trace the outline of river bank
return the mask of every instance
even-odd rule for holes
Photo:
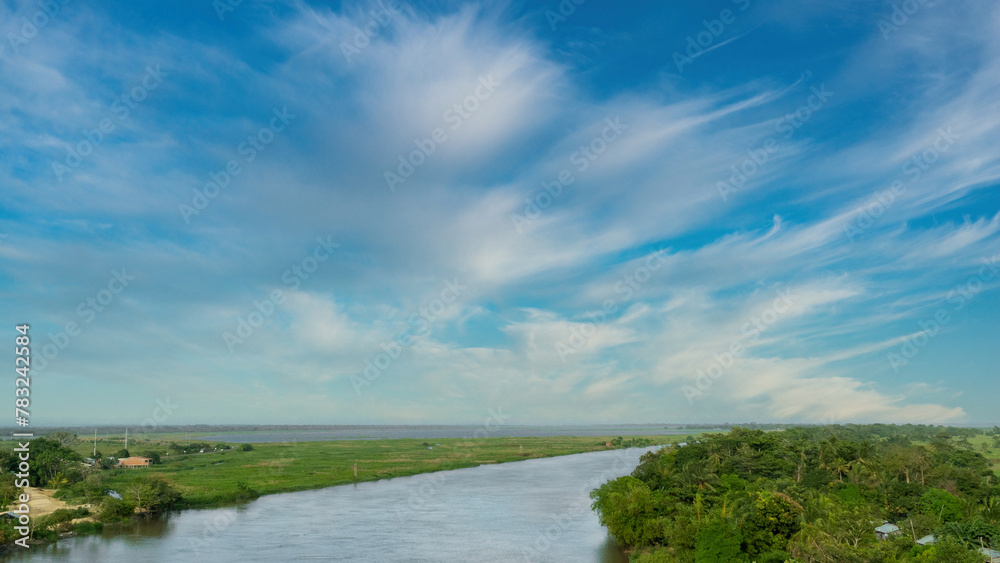
[[[163,515],[106,527],[102,534],[75,537],[10,553],[7,560],[77,562],[124,560],[157,561],[249,561],[304,560],[441,562],[445,561],[500,561],[624,563],[628,560],[590,511],[589,491],[608,479],[630,473],[646,449],[634,448],[532,459],[519,463],[503,463],[282,494],[268,495],[248,503],[224,508],[171,511]]]
[[[88,503],[82,497],[86,482],[98,480],[103,490],[124,491],[137,476],[160,477],[180,493],[180,501],[174,506],[200,508],[224,506],[265,495],[315,489],[467,467],[607,450],[624,447],[671,443],[678,440],[678,436],[600,436],[444,438],[434,440],[394,439],[266,443],[235,447],[231,444],[190,442],[179,440],[165,440],[155,435],[129,442],[130,455],[158,457],[160,463],[136,469],[101,469],[76,462],[77,482],[62,483],[59,490],[46,495],[76,506]],[[68,446],[83,458],[91,456],[95,448],[81,439]],[[103,439],[96,445],[100,450],[113,452],[125,444]],[[183,448],[191,453],[177,453]]]
[[[104,482],[109,485],[123,484],[137,472],[161,476],[182,494],[182,506],[201,508],[226,505],[246,498],[246,488],[259,495],[291,492],[447,470],[613,449],[627,445],[648,445],[669,443],[677,440],[676,436],[625,437],[621,446],[610,445],[617,437],[563,437],[545,437],[418,440],[414,439],[382,439],[378,440],[265,443],[254,444],[249,452],[240,449],[177,455],[164,450],[159,465],[133,470],[119,471]]]

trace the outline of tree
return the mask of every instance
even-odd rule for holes
[[[15,477],[11,474],[8,474],[0,476],[0,507],[6,506],[12,502],[17,498],[21,491],[20,487],[15,487]]]
[[[946,491],[932,488],[922,495],[918,504],[920,511],[924,514],[938,517],[941,522],[954,522],[960,520],[964,513],[964,506],[962,500],[958,498]]]
[[[973,549],[965,545],[958,541],[948,538],[944,538],[936,544],[920,550],[914,561],[921,563],[982,563],[985,561],[984,557]]]
[[[142,511],[151,512],[158,512],[170,507],[179,501],[181,496],[174,488],[161,477],[150,475],[137,475],[125,488],[125,498],[131,502]]]
[[[968,545],[1000,545],[1000,500],[1000,481],[979,449],[957,448],[959,438],[974,439],[982,432],[920,425],[846,425],[830,427],[800,427],[774,433],[737,427],[725,434],[704,434],[693,444],[646,453],[630,477],[609,482],[592,494],[602,521],[621,543],[636,549],[632,557],[691,563],[748,556],[757,563],[901,563],[913,561],[963,563],[969,555]],[[873,528],[885,520],[897,523],[905,533],[878,542]],[[913,539],[932,533],[945,544],[932,548],[913,546]],[[727,523],[735,527],[742,539],[739,551],[731,548],[736,532],[725,529]],[[643,555],[644,547],[669,546]],[[931,442],[933,446],[913,445],[917,442]]]
[[[78,434],[66,431],[58,431],[54,432],[51,432],[44,437],[57,442],[64,447],[69,447],[75,444],[77,440],[77,435]]]
[[[630,562],[631,563],[676,563],[677,559],[669,549],[663,548],[660,548],[634,555]]]
[[[823,529],[838,542],[857,548],[867,541],[871,543],[874,539],[873,527],[872,522],[879,520],[872,507],[865,505],[846,506],[836,503],[829,513]]]
[[[131,457],[130,454],[129,450],[123,448],[123,449],[119,450],[114,456],[115,458],[120,459],[124,459],[130,457]]]
[[[83,458],[76,452],[64,446],[60,442],[46,438],[36,438],[31,441],[31,462],[29,472],[29,482],[31,486],[38,487],[46,485],[60,473],[66,479],[80,480],[81,476],[78,469]],[[18,456],[9,456],[4,461],[4,470],[10,473],[19,473],[18,466],[20,461]]]
[[[713,472],[706,462],[690,462],[683,467],[680,473],[676,475],[677,481],[685,486],[690,487],[699,491],[706,490],[711,491],[715,491],[715,486],[719,481],[718,475]]]
[[[105,523],[116,522],[131,517],[135,511],[135,505],[129,501],[125,500],[121,500],[111,497],[105,497],[102,501],[98,513],[98,520]]]
[[[741,550],[743,538],[741,533],[734,523],[727,521],[716,521],[699,530],[696,537],[695,563],[734,563],[747,561],[747,556]]]
[[[652,492],[645,483],[633,477],[625,476],[606,483],[590,494],[594,501],[592,508],[598,512],[600,522],[623,544],[634,546],[643,546],[652,545],[661,535],[660,523],[656,519],[661,503],[656,500]]]
[[[784,494],[763,492],[751,494],[752,503],[749,513],[744,520],[742,528],[744,533],[746,550],[752,557],[771,552],[784,550],[790,538],[802,528],[799,517],[803,510],[799,504]]]
[[[992,497],[983,500],[983,505],[980,509],[980,516],[987,522],[994,525],[1000,525],[1000,497]]]

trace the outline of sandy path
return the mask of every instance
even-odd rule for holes
[[[72,508],[68,504],[61,500],[51,497],[55,490],[27,487],[23,490],[29,495],[29,501],[30,515],[34,518],[45,515],[50,514],[58,509]]]

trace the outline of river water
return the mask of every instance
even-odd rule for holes
[[[269,496],[238,507],[183,511],[116,529],[109,528],[101,535],[65,539],[53,544],[20,549],[4,559],[11,561],[271,561],[450,562],[569,562],[621,563],[628,561],[590,509],[589,492],[607,480],[630,473],[646,449],[633,448],[507,463]]]

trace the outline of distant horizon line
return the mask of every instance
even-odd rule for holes
[[[44,426],[37,426],[29,429],[12,427],[0,428],[0,434],[35,434],[69,429],[104,430],[131,430],[138,429],[141,434],[156,434],[191,431],[221,431],[225,429],[244,430],[319,430],[353,428],[441,428],[482,426],[477,423],[431,423],[409,424],[388,423],[350,424],[308,424],[226,423],[200,423],[194,424],[160,425],[151,429],[145,429],[143,425],[126,425],[110,423],[86,424],[68,424]],[[1000,422],[990,422],[951,424],[911,422],[852,422],[833,423],[811,422],[789,422],[736,422],[630,423],[540,423],[503,424],[507,428],[550,428],[573,427],[622,428],[634,427],[646,429],[660,427],[667,429],[730,428],[734,427],[755,426],[819,427],[826,426],[871,425],[881,424],[895,426],[904,426],[908,425],[921,426],[965,428],[987,428],[997,426]]]

